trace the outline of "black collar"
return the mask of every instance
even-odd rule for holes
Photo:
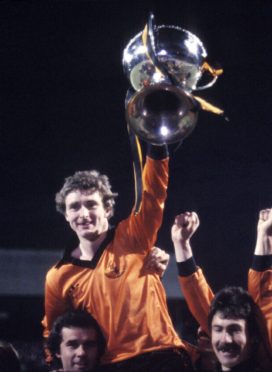
[[[108,244],[113,240],[115,232],[115,228],[111,227],[107,232],[106,238],[104,240],[99,247],[94,256],[92,260],[81,260],[77,258],[72,257],[71,254],[74,249],[74,248],[65,250],[64,254],[62,258],[55,266],[55,268],[59,268],[63,265],[70,263],[77,266],[86,267],[93,269],[95,268],[100,258]]]

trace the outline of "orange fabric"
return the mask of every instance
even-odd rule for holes
[[[114,238],[107,246],[94,269],[67,263],[58,268],[52,267],[46,276],[45,301],[45,317],[42,323],[45,328],[44,335],[47,336],[55,319],[70,308],[85,309],[91,313],[97,320],[107,340],[107,351],[101,363],[108,363],[120,361],[149,351],[172,347],[182,347],[189,349],[179,338],[175,331],[167,309],[165,292],[158,275],[144,272],[143,267],[144,258],[155,242],[158,230],[161,224],[168,179],[168,159],[160,160],[147,159],[143,174],[143,194],[141,207],[139,213],[134,216],[133,212],[126,220],[120,222],[116,229]]]
[[[178,277],[181,290],[185,298],[187,304],[192,314],[199,324],[207,334],[209,334],[208,321],[208,317],[210,305],[214,296],[214,295],[208,284],[202,271],[199,267],[198,270],[191,275],[187,276],[180,276]]]
[[[248,275],[248,290],[251,295],[260,308],[266,320],[267,327],[269,339],[272,348],[272,269],[266,270],[262,272],[256,271],[250,268]]]
[[[184,277],[178,276],[181,289],[190,310],[192,314],[203,329],[209,334],[207,320],[210,304],[214,296],[203,274],[202,270],[199,267],[196,272],[189,276]],[[270,343],[272,346],[272,269],[262,272],[258,272],[250,268],[248,276],[248,291],[261,310],[266,320]]]
[[[266,324],[261,316],[257,319],[262,332],[263,339],[261,341],[260,347],[256,351],[260,365],[264,365],[266,371],[267,370],[271,370],[272,352],[268,344],[267,330],[268,330],[271,346],[272,332],[272,303],[271,299],[272,293],[272,270],[268,270],[265,272],[257,272],[253,270],[249,270],[249,292],[260,308],[266,320]],[[210,304],[214,296],[203,274],[202,270],[199,267],[198,270],[192,274],[185,277],[179,276],[179,282],[185,299],[192,314],[203,329],[209,334],[208,323],[208,317]],[[266,369],[266,365],[270,367]]]

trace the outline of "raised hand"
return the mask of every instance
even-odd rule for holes
[[[255,250],[255,255],[267,255],[272,254],[272,211],[271,207],[263,210],[262,209],[259,213],[259,218],[257,226],[257,240]]]
[[[177,262],[182,262],[192,257],[192,250],[190,244],[190,240],[200,224],[198,216],[195,212],[186,212],[176,216],[174,223],[171,230],[171,237],[174,245],[176,257]]]
[[[197,229],[200,223],[199,220],[198,215],[194,212],[186,212],[176,216],[175,221],[172,227],[171,231],[172,241],[186,241],[190,240],[190,239]]]

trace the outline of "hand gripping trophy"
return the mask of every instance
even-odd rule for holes
[[[202,90],[212,86],[223,71],[212,68],[206,61],[207,53],[200,39],[190,32],[179,27],[166,25],[156,26],[154,22],[154,15],[150,14],[148,22],[143,31],[130,40],[123,53],[123,67],[132,87],[128,92],[126,100],[126,114],[128,125],[139,138],[147,142],[157,145],[179,142],[189,135],[195,127],[200,109],[210,111],[216,114],[222,115],[223,111],[191,93],[195,91]],[[198,85],[204,73],[211,76],[210,82],[205,85]]]

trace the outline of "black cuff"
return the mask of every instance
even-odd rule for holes
[[[147,149],[147,155],[153,159],[155,160],[159,160],[167,158],[169,155],[168,151],[168,147],[165,143],[165,145],[154,145],[148,144]]]
[[[254,255],[253,259],[252,268],[253,270],[261,272],[272,268],[272,255],[263,255],[265,256],[258,255]]]
[[[193,274],[193,273],[197,271],[197,267],[195,262],[194,257],[192,257],[187,260],[183,262],[177,262],[178,274],[180,276],[189,276]]]

